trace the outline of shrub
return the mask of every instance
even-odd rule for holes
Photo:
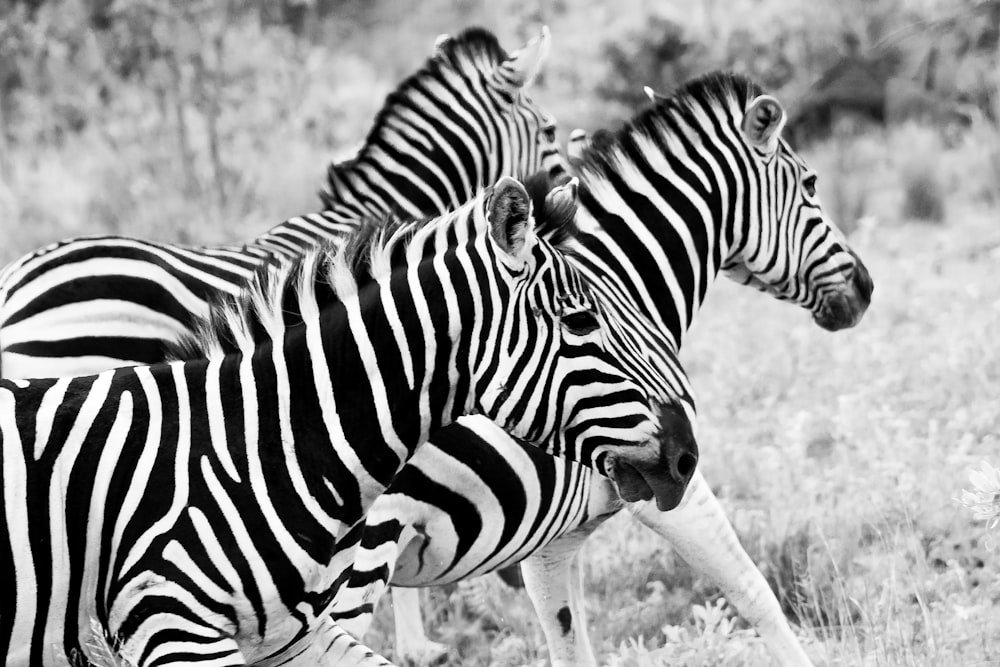
[[[895,130],[891,136],[892,157],[899,174],[902,193],[900,214],[903,219],[939,223],[943,221],[945,216],[944,159],[945,149],[937,128],[910,123]]]

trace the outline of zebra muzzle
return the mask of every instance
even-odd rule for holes
[[[655,498],[659,510],[666,511],[673,509],[680,503],[696,468],[698,459],[698,449],[690,423],[680,408],[661,406],[659,411],[660,421],[660,431],[652,448],[643,447],[637,456],[630,456],[626,448],[608,456],[605,467],[621,498],[627,502],[634,502]]]
[[[859,323],[870,304],[874,286],[873,281],[865,265],[853,251],[847,250],[855,259],[855,265],[850,269],[850,276],[845,280],[842,288],[828,297],[814,317],[815,322],[821,327],[829,331],[836,331],[852,327]]]

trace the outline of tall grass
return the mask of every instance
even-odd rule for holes
[[[59,134],[59,140],[29,138],[52,134],[25,121],[20,123],[21,139],[10,144],[4,156],[0,181],[0,211],[8,236],[0,251],[0,262],[10,261],[23,252],[69,236],[114,233],[170,242],[217,243],[253,237],[288,217],[317,210],[328,162],[348,156],[360,143],[392,83],[355,55],[288,43],[288,36],[247,24],[234,27],[227,37],[230,73],[236,81],[229,92],[239,99],[223,109],[217,123],[221,172],[212,171],[206,117],[190,104],[183,107],[188,152],[179,149],[176,114],[154,91],[140,83],[121,85],[101,113],[78,132]],[[239,73],[252,69],[252,90],[239,90]],[[38,114],[46,115],[51,109],[39,107]]]

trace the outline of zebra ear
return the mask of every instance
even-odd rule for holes
[[[533,39],[513,54],[498,67],[498,74],[502,86],[512,94],[532,83],[538,75],[548,55],[550,44],[550,34],[547,26],[543,26],[540,36]]]
[[[661,101],[668,99],[668,96],[658,93],[650,86],[643,86],[643,91],[646,96],[651,102],[655,104]]]
[[[578,201],[578,196],[579,178],[573,177],[567,182],[551,190],[547,195],[545,199],[545,210],[551,212],[569,210],[569,219],[573,221]]]
[[[585,129],[577,128],[571,132],[567,143],[566,152],[568,159],[575,162],[581,160],[585,149],[589,146],[590,140],[589,134]]]
[[[573,176],[568,182],[553,189],[546,196],[544,206],[544,225],[539,224],[537,233],[544,234],[545,238],[551,243],[558,246],[577,235],[576,212],[577,212],[579,179]]]
[[[447,41],[451,39],[450,35],[446,33],[442,33],[437,36],[434,41],[434,50],[436,51],[440,50]]]
[[[743,132],[749,143],[759,149],[768,153],[772,153],[776,150],[779,137],[786,122],[786,114],[778,100],[768,95],[760,95],[750,102],[741,125]]]
[[[530,198],[524,186],[513,178],[503,177],[494,186],[488,208],[488,215],[490,234],[502,250],[517,259],[522,259],[525,252],[528,233],[531,229],[530,220]]]

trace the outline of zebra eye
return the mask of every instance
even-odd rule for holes
[[[574,335],[585,336],[599,329],[599,323],[594,313],[588,310],[582,310],[563,315],[561,319],[562,326]]]
[[[556,142],[556,130],[555,126],[549,126],[542,128],[543,137],[546,141],[552,143]]]
[[[803,180],[803,187],[806,193],[810,197],[814,197],[816,193],[816,183],[817,177],[814,175],[810,175]]]

